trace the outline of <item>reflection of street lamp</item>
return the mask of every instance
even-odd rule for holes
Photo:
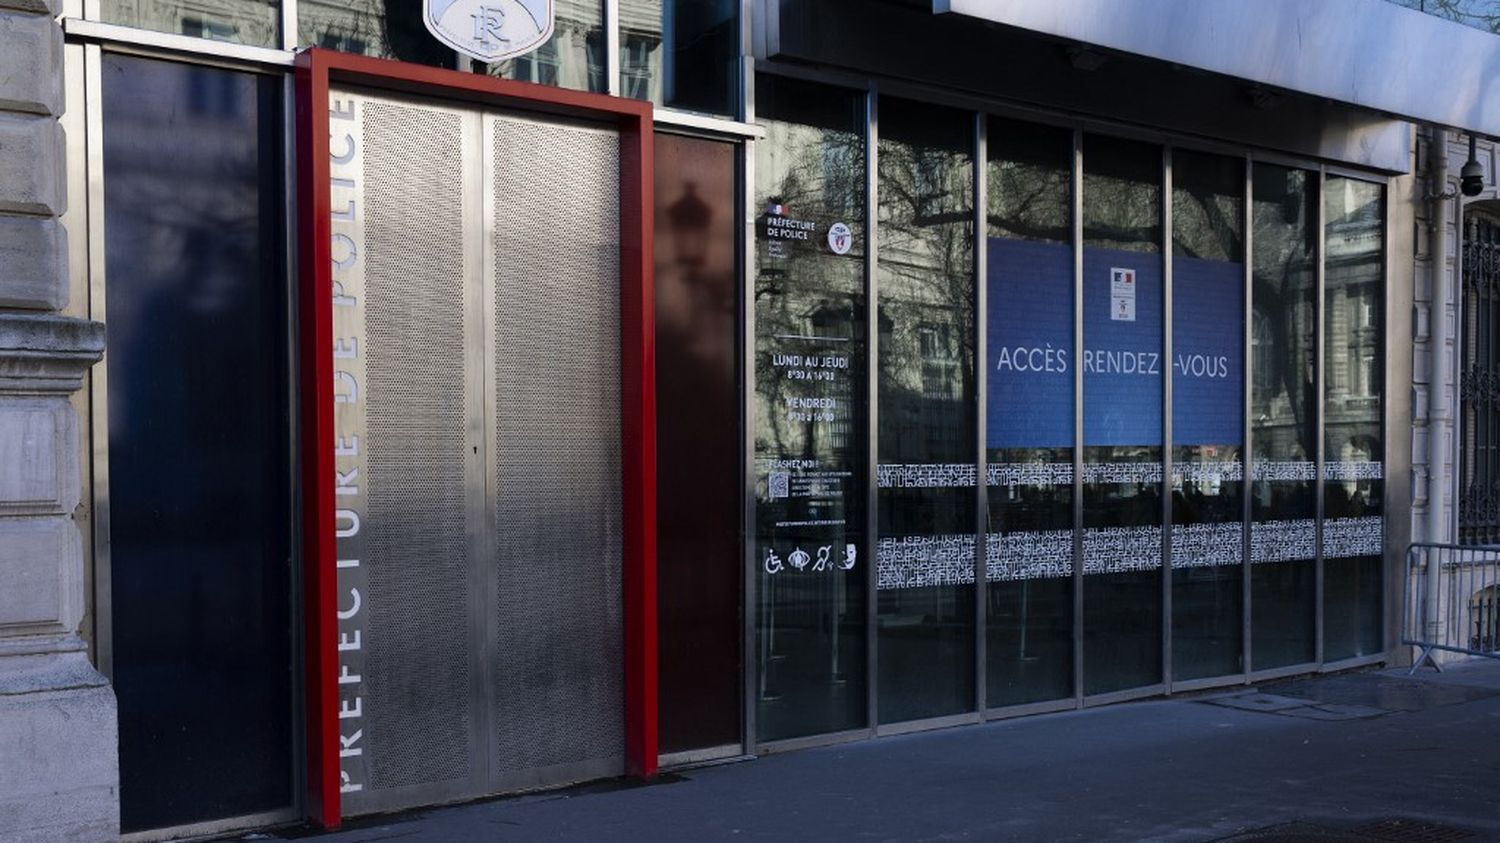
[[[691,271],[701,267],[706,261],[708,245],[707,234],[713,209],[696,194],[696,183],[689,181],[684,184],[685,194],[666,209],[666,213],[673,241],[673,246],[677,261]]]

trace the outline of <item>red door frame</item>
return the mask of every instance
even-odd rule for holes
[[[307,778],[307,816],[326,829],[340,825],[335,509],[329,91],[333,83],[460,101],[491,108],[582,118],[616,125],[620,133],[621,330],[623,531],[624,715],[626,772],[631,776],[648,778],[657,771],[656,455],[653,236],[653,123],[650,103],[311,48],[296,58],[301,415],[303,483]]]

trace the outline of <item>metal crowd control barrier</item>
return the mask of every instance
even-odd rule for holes
[[[1402,644],[1420,648],[1420,654],[1411,667],[1412,674],[1425,662],[1441,671],[1441,665],[1434,657],[1435,650],[1500,659],[1500,568],[1500,545],[1481,546],[1426,543],[1412,543],[1407,550],[1403,607]]]

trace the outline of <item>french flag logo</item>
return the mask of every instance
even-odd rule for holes
[[[786,216],[787,209],[785,205],[775,202],[768,202],[766,206],[766,214],[773,216]]]

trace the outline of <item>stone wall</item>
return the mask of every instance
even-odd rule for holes
[[[81,498],[79,423],[69,399],[104,348],[103,325],[58,314],[68,304],[67,238],[59,218],[65,210],[65,143],[59,120],[64,105],[63,40],[55,0],[0,0],[0,841],[109,840],[118,834],[117,710],[111,688],[90,663],[80,631],[85,605],[83,543],[73,516]]]

